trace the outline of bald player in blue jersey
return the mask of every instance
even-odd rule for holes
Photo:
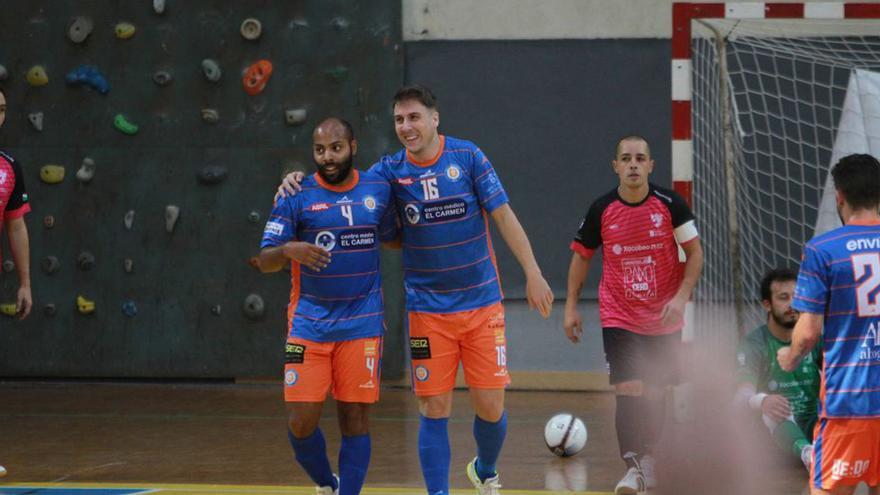
[[[452,408],[452,393],[459,364],[463,368],[476,414],[473,426],[478,455],[467,465],[466,474],[480,495],[500,494],[500,481],[495,467],[507,431],[507,415],[504,408],[504,391],[510,381],[506,364],[506,344],[503,296],[488,227],[488,217],[492,218],[526,275],[526,294],[530,307],[537,308],[546,319],[549,315],[554,297],[535,260],[528,238],[509,204],[508,197],[490,161],[474,143],[439,134],[439,114],[436,96],[422,85],[400,88],[393,100],[395,131],[404,149],[391,156],[384,156],[370,169],[390,182],[402,226],[403,263],[413,383],[420,405],[419,455],[428,495],[448,495],[449,489],[450,448],[447,427]],[[297,177],[289,174],[279,191],[293,192]]]
[[[880,162],[870,155],[856,154],[843,157],[831,170],[836,192],[837,207],[843,226],[811,239],[805,247],[792,307],[801,313],[793,333],[791,346],[780,348],[777,353],[780,368],[791,372],[821,339],[823,344],[823,363],[819,405],[819,421],[815,428],[811,478],[812,494],[852,494],[860,482],[867,483],[872,495],[880,495]]]
[[[275,272],[290,263],[292,285],[288,315],[289,330],[285,353],[284,395],[289,411],[289,438],[297,460],[318,487],[318,495],[355,495],[361,492],[370,458],[371,444],[368,428],[369,405],[378,401],[384,317],[379,266],[379,243],[397,237],[397,215],[391,203],[391,190],[386,180],[370,172],[362,173],[352,168],[352,157],[358,148],[350,125],[342,119],[330,118],[320,123],[313,132],[313,156],[318,172],[304,180],[302,193],[277,200],[264,231],[259,267],[265,272]],[[324,438],[318,424],[326,396],[330,388],[337,401],[339,423],[342,435],[338,480],[330,468]]]

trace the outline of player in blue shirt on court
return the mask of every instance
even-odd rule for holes
[[[413,388],[419,399],[421,416],[418,442],[421,467],[429,495],[449,495],[450,450],[448,425],[457,370],[461,364],[476,413],[472,429],[478,453],[466,467],[466,474],[479,495],[499,495],[501,486],[496,466],[507,431],[507,414],[504,407],[505,389],[511,381],[507,370],[505,320],[500,281],[488,228],[488,218],[492,219],[526,275],[526,296],[530,306],[548,318],[554,297],[536,262],[528,238],[513,211],[503,187],[490,161],[474,143],[438,133],[439,114],[436,96],[422,85],[400,88],[393,100],[395,131],[404,148],[394,155],[382,157],[370,170],[385,178],[391,185],[401,223],[404,273]],[[295,188],[296,177],[289,175],[285,180],[287,187]]]
[[[259,266],[263,272],[275,272],[290,262],[292,284],[288,314],[289,331],[285,353],[284,395],[289,409],[289,437],[296,459],[318,487],[318,495],[354,495],[360,493],[370,459],[371,444],[368,428],[369,405],[378,401],[384,320],[379,263],[379,244],[397,237],[397,215],[391,203],[391,190],[386,180],[369,172],[363,173],[352,168],[352,157],[358,148],[350,125],[341,119],[329,118],[320,123],[313,132],[313,155],[318,172],[304,179],[302,193],[277,200],[265,228]],[[331,388],[337,403],[342,440],[339,458],[339,477],[334,476],[328,460],[324,438],[318,424],[326,395]]]
[[[791,346],[778,349],[778,362],[785,371],[792,371],[822,337],[823,341],[823,365],[820,392],[819,421],[815,429],[811,480],[813,494],[852,494],[859,482],[866,482],[872,495],[880,495],[880,161],[866,153],[845,156],[832,169],[838,210],[843,226],[812,239],[805,247],[792,308],[802,312],[794,330]]]

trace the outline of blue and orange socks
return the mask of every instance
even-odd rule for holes
[[[420,415],[420,424],[418,440],[420,463],[428,494],[433,495],[449,495],[449,472],[451,460],[451,453],[448,435],[448,418],[428,418]]]
[[[478,416],[475,416],[473,427],[473,435],[477,445],[477,460],[475,464],[475,470],[481,482],[496,475],[496,462],[500,454],[505,439],[507,428],[507,413],[505,411],[497,422],[489,422],[482,419]]]
[[[371,452],[371,439],[369,434],[353,436],[342,436],[341,445],[339,453],[339,472],[340,480],[339,495],[355,495],[359,494],[364,483],[370,460]]]
[[[335,490],[339,487],[329,464],[329,460],[326,453],[326,442],[319,427],[308,437],[297,439],[288,429],[288,437],[291,445],[294,451],[296,460],[303,468],[312,480],[319,486],[330,486]]]

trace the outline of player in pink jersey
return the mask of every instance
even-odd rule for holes
[[[862,481],[869,486],[871,495],[880,495],[880,162],[869,154],[854,154],[841,158],[831,171],[835,189],[837,207],[843,226],[815,237],[806,244],[792,307],[801,313],[792,335],[791,346],[778,348],[777,359],[782,370],[790,371],[798,367],[800,363],[822,339],[822,370],[819,395],[819,421],[815,427],[811,479],[812,494],[851,495]]]
[[[30,209],[20,166],[13,158],[0,150],[0,230],[6,229],[8,239],[19,282],[19,288],[17,292],[16,305],[17,318],[22,319],[28,316],[31,310],[32,304],[31,284],[30,277],[29,239],[26,224],[23,217]],[[5,95],[0,90],[0,128],[5,121],[7,107]],[[0,477],[6,476],[6,469],[0,465]]]
[[[640,136],[627,136],[618,143],[613,168],[619,179],[619,186],[592,204],[571,246],[574,252],[569,269],[564,328],[569,339],[576,344],[582,335],[582,321],[577,304],[594,252],[602,246],[602,276],[599,288],[600,314],[605,352],[616,397],[615,422],[621,456],[627,465],[627,472],[615,488],[615,493],[637,493],[655,485],[653,448],[660,435],[665,417],[665,387],[678,382],[677,355],[681,342],[684,308],[700,275],[703,255],[693,215],[685,201],[673,191],[657,187],[647,181],[654,167],[647,141]],[[679,262],[679,245],[686,255],[686,263]]]

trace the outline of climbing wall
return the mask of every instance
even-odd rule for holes
[[[30,230],[34,311],[24,322],[0,315],[0,376],[213,377],[276,376],[281,368],[289,274],[262,275],[251,266],[279,178],[289,169],[313,170],[310,147],[310,129],[327,114],[350,119],[361,144],[356,165],[363,167],[395,146],[389,101],[403,80],[399,2],[290,1],[130,0],[107,2],[5,1],[0,23],[0,82],[8,103],[7,122],[0,130],[0,146],[22,163],[33,212],[26,218]],[[400,375],[400,274],[386,273],[386,297],[390,311],[385,372]],[[15,301],[15,273],[0,274],[0,302]]]

